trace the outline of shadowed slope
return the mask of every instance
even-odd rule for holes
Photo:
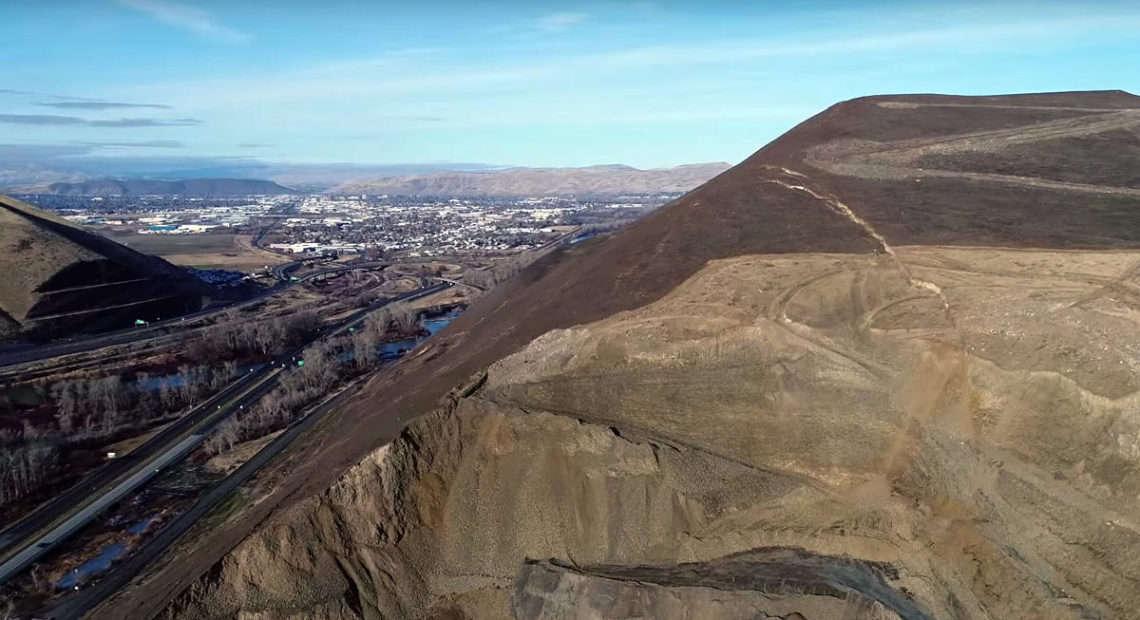
[[[180,269],[155,257],[145,255],[78,227],[59,217],[8,197],[0,196],[0,266],[6,275],[0,282],[0,310],[26,332],[40,336],[78,330],[91,331],[117,326],[125,328],[134,317],[152,320],[199,309],[213,290]]]

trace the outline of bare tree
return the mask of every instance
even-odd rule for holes
[[[22,431],[22,435],[25,443],[29,443],[40,437],[40,432],[35,427],[29,419],[21,419]]]
[[[418,321],[418,312],[413,309],[407,304],[399,303],[389,306],[392,319],[395,324],[396,328],[405,333],[411,333],[415,331]]]
[[[353,334],[351,341],[354,363],[357,368],[363,370],[371,367],[375,362],[377,356],[378,338],[374,330],[363,328]]]
[[[76,418],[79,414],[81,402],[77,394],[75,381],[61,381],[52,386],[53,399],[56,403],[57,413],[56,417],[62,433],[67,434],[71,432]]]
[[[9,438],[6,443],[0,450],[0,505],[13,501],[28,494],[38,488],[55,466],[57,455],[55,446],[43,440],[34,440],[23,445],[13,445]],[[29,436],[33,438],[39,437],[38,433],[33,433]]]
[[[145,390],[138,393],[136,403],[133,408],[137,415],[137,419],[141,421],[147,421],[153,418],[159,410],[156,396],[152,390]]]
[[[255,346],[259,353],[264,354],[270,353],[278,349],[283,343],[285,339],[285,328],[277,318],[272,318],[256,324],[253,337]]]
[[[392,319],[391,310],[386,306],[379,309],[368,317],[365,322],[364,329],[371,332],[375,337],[379,341],[383,339],[387,332]]]
[[[69,435],[73,432],[75,418],[73,413],[60,409],[55,416],[60,431],[64,436]]]
[[[114,428],[118,422],[124,397],[122,381],[118,375],[112,375],[99,380],[95,384],[98,390],[100,407],[108,429]]]
[[[327,341],[321,340],[306,348],[303,353],[305,365],[298,369],[299,373],[306,388],[311,390],[316,389],[321,389],[330,385],[335,376],[333,366],[334,362],[332,358],[333,354],[331,346]]]
[[[168,411],[174,408],[177,401],[177,394],[173,385],[171,377],[166,377],[161,381],[160,390],[160,402],[163,408]]]
[[[215,391],[219,389],[229,380],[223,368],[218,367],[208,372],[208,386],[211,391]]]
[[[204,374],[201,367],[190,367],[186,365],[179,366],[179,377],[181,381],[179,388],[179,393],[184,404],[191,406],[195,405],[200,394],[202,385],[204,382]]]

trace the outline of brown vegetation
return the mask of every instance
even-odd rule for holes
[[[1136,198],[1129,192],[958,173],[942,176],[877,160],[896,141],[957,139],[1140,105],[1124,92],[985,98],[883,97],[841,103],[800,126],[737,167],[625,231],[554,252],[502,284],[420,351],[370,383],[363,397],[296,452],[282,487],[107,614],[155,610],[148,600],[178,596],[169,616],[423,617],[436,610],[474,617],[650,617],[689,613],[686,603],[714,604],[695,590],[673,590],[674,582],[711,579],[719,605],[741,592],[743,606],[794,603],[781,617],[810,616],[808,596],[787,596],[773,583],[737,584],[718,571],[742,552],[797,548],[816,556],[846,556],[879,568],[884,582],[844,581],[854,612],[878,613],[872,602],[891,601],[902,618],[1137,618],[1138,547],[1136,441],[1137,253]],[[527,558],[556,558],[579,576],[531,570]],[[184,590],[186,571],[204,575]],[[1008,176],[1032,175],[1028,163]]]
[[[215,455],[232,450],[235,445],[264,435],[288,425],[310,405],[325,397],[334,387],[375,368],[379,363],[378,351],[380,344],[387,340],[419,335],[420,312],[405,303],[396,303],[381,308],[369,315],[361,326],[336,339],[322,339],[305,349],[299,357],[303,364],[280,374],[279,386],[249,408],[225,420],[206,441],[205,448],[208,454]]]
[[[67,331],[86,331],[127,326],[133,318],[153,319],[198,309],[215,291],[188,274],[160,259],[142,254],[82,229],[61,218],[5,196],[0,196],[0,263],[5,275],[0,281],[0,322],[0,337],[14,335],[17,330],[43,335],[57,334]]]
[[[74,479],[92,464],[89,455],[79,459],[99,446],[127,435],[140,433],[200,403],[204,397],[221,389],[236,376],[236,363],[227,360],[212,367],[181,365],[176,374],[162,378],[154,388],[154,378],[147,372],[136,373],[126,380],[120,375],[96,376],[66,379],[40,386],[48,402],[42,407],[54,412],[50,419],[55,423],[35,425],[26,417],[22,419],[22,430],[0,430],[0,478],[0,509],[7,517],[21,509],[20,500],[39,495],[50,487]]]
[[[682,166],[665,170],[640,170],[625,166],[596,166],[584,168],[542,169],[513,169],[493,172],[445,173],[392,177],[373,180],[353,181],[334,188],[332,192],[341,194],[382,193],[405,195],[450,196],[517,196],[562,195],[587,196],[633,194],[655,194],[688,191],[727,169],[729,164],[711,163]]]

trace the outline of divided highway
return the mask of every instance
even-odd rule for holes
[[[105,509],[140,488],[162,469],[181,460],[203,442],[215,426],[238,411],[255,403],[277,384],[279,376],[295,356],[303,350],[303,346],[285,353],[267,364],[250,371],[247,375],[177,421],[120,460],[113,461],[55,499],[0,533],[0,547],[8,552],[0,567],[0,583],[23,571],[39,558],[94,519]],[[414,291],[375,302],[336,323],[317,340],[341,335],[362,321],[371,313],[388,304],[420,298],[450,288],[452,283],[441,282]],[[280,451],[298,433],[296,424],[270,445]],[[156,541],[169,537],[164,529]],[[265,463],[269,457],[255,458],[255,462]],[[232,484],[229,477],[222,484]],[[291,438],[280,443],[283,437]]]
[[[151,339],[165,334],[168,327],[199,320],[233,308],[239,308],[253,304],[310,280],[341,272],[359,269],[372,269],[389,266],[390,262],[376,261],[336,265],[309,273],[292,280],[290,274],[301,265],[301,260],[277,266],[273,270],[274,277],[281,281],[278,285],[268,289],[249,299],[153,323],[144,327],[126,329],[73,340],[64,340],[46,344],[24,345],[0,350],[0,367],[29,363],[61,356],[91,351],[105,347],[118,346]]]
[[[58,519],[98,490],[106,488],[139,465],[139,461],[178,441],[182,437],[210,420],[210,416],[219,412],[223,403],[228,403],[246,393],[263,374],[265,367],[255,367],[253,372],[247,374],[178,419],[123,457],[110,461],[67,490],[59,494],[33,511],[5,527],[0,533],[0,559],[9,556],[9,549],[17,543],[56,523]]]
[[[354,394],[356,390],[348,389],[323,403],[292,425],[244,464],[207,492],[192,506],[161,530],[94,584],[69,594],[50,607],[43,615],[54,620],[79,618],[105,600],[128,585],[131,581],[161,556],[182,536],[225,501],[227,497],[248,480],[323,416],[338,407]]]
[[[276,377],[282,368],[267,365],[249,374],[257,376],[251,381],[244,378],[238,382],[246,388],[221,405],[206,404],[179,419],[175,432],[163,432],[119,461],[123,466],[105,468],[96,472],[64,494],[64,501],[53,501],[18,522],[3,534],[9,557],[0,565],[0,584],[24,570],[63,541],[87,525],[104,510],[142,486],[166,467],[179,461],[205,440],[214,426],[240,409],[255,402],[276,385]]]

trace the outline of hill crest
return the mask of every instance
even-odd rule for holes
[[[40,189],[28,188],[20,190],[29,193],[39,193],[70,196],[134,196],[157,195],[178,195],[190,197],[236,197],[258,195],[275,195],[296,194],[294,190],[271,181],[254,179],[209,178],[178,180],[116,179],[97,179],[74,182],[61,182],[48,184]]]
[[[135,317],[147,320],[173,316],[198,309],[215,291],[181,269],[156,257],[145,255],[81,228],[51,213],[0,194],[0,268],[6,276],[0,280],[0,320],[3,337],[10,338],[23,334],[38,336],[57,335],[74,331],[91,331],[128,326]]]
[[[674,168],[643,170],[619,164],[590,166],[582,168],[513,168],[495,171],[451,172],[363,179],[341,184],[327,191],[334,194],[383,194],[437,196],[488,196],[511,197],[540,196],[607,196],[681,193],[694,188],[728,169],[731,165],[724,163],[682,165]]]

